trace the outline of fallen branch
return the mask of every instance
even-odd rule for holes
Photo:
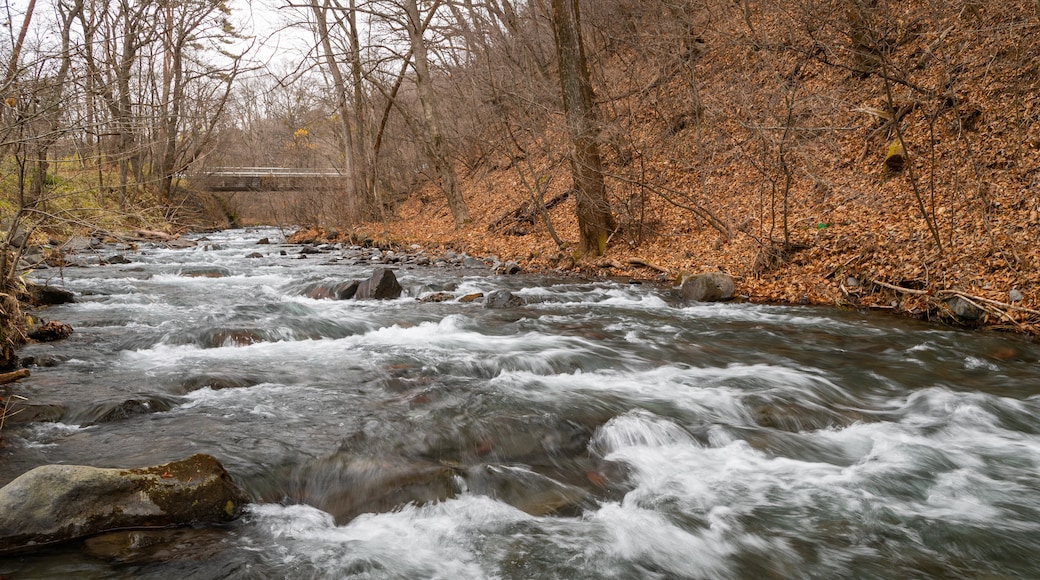
[[[985,302],[993,302],[986,299],[980,299],[980,297],[972,296],[959,291],[947,291],[948,295],[956,296],[978,310],[1007,320],[1021,330],[1025,330],[1025,326],[1010,316],[1007,311],[999,309]]]
[[[611,268],[620,270],[624,270],[625,266],[621,263],[615,260],[609,259],[603,259],[596,262],[595,266],[602,269]]]
[[[670,270],[666,268],[652,264],[640,258],[628,258],[628,264],[634,266],[647,268],[658,272],[666,274],[670,274]]]
[[[1026,313],[1040,317],[1040,311],[1016,305],[1011,303],[1007,303],[981,297],[972,295],[956,290],[943,290],[938,293],[942,295],[957,296],[969,301],[983,302],[992,306]]]
[[[4,373],[0,373],[0,384],[8,384],[30,376],[30,371],[27,369],[19,369],[15,371]]]
[[[903,293],[915,295],[927,295],[931,293],[929,290],[919,290],[907,288],[875,280],[866,280],[867,283],[871,283],[879,286]]]

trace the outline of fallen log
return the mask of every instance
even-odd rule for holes
[[[27,369],[20,369],[13,371],[4,373],[0,373],[0,384],[9,384],[30,376],[30,371]]]

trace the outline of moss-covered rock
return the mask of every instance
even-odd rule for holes
[[[138,469],[113,469],[84,466],[54,465],[42,466],[25,473],[0,490],[0,551],[18,550],[75,539],[117,529],[167,527],[226,523],[238,518],[250,498],[233,481],[221,464],[213,456],[198,454],[185,459],[158,466]]]

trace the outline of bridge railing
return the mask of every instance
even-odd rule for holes
[[[337,187],[345,177],[342,172],[336,169],[306,169],[275,167],[214,167],[194,174],[192,179],[199,186],[212,191],[266,191],[281,190],[326,189]]]

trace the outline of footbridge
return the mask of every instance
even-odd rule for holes
[[[341,171],[334,169],[308,169],[273,167],[216,167],[194,174],[191,179],[197,187],[213,192],[258,191],[300,191],[336,188],[344,183],[346,177]]]

